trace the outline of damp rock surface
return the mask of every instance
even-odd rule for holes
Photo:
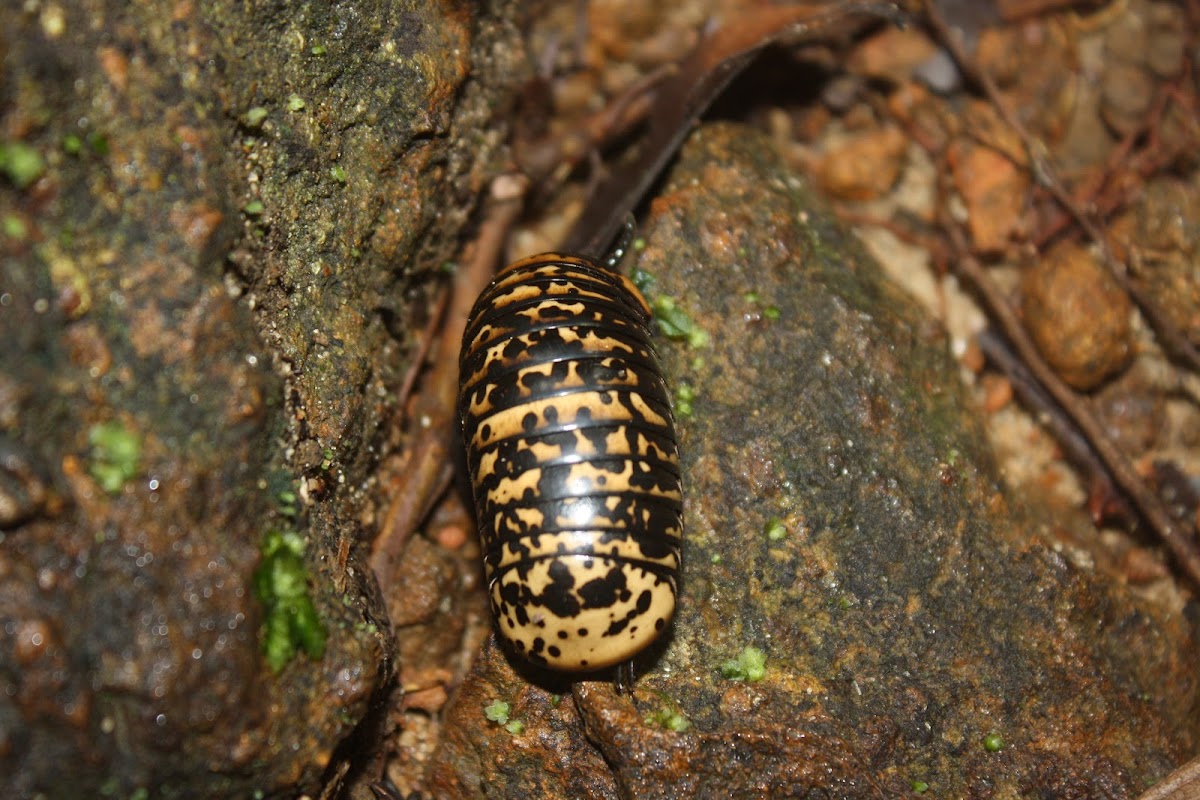
[[[636,268],[650,275],[649,299],[668,298],[691,319],[691,341],[659,341],[677,404],[686,496],[684,579],[671,635],[640,659],[633,695],[619,695],[606,680],[579,682],[526,671],[489,643],[447,714],[445,737],[431,773],[431,789],[442,797],[590,797],[601,798],[900,797],[924,788],[941,797],[1121,798],[1136,795],[1191,756],[1198,744],[1195,609],[1167,610],[1140,600],[1107,576],[1070,562],[1047,545],[1039,506],[1005,490],[938,327],[927,320],[813,199],[805,180],[783,167],[766,138],[734,124],[715,124],[694,133],[650,210]],[[485,709],[496,700],[510,704],[505,724],[489,720]]]

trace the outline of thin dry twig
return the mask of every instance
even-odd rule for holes
[[[1139,157],[1153,151],[1146,147],[1138,155],[1133,149],[1140,138],[1159,123],[1168,106],[1169,93],[1164,90],[1159,93],[1147,118],[1146,125],[1128,133],[1114,148],[1103,167],[1080,182],[1074,191],[1074,201],[1079,208],[1089,207],[1102,217],[1111,214],[1128,204],[1137,188],[1128,184],[1122,178],[1135,174],[1144,179],[1162,167],[1163,156],[1151,159]],[[1075,218],[1069,209],[1060,207],[1032,238],[1039,250],[1053,240],[1074,222]]]
[[[458,357],[463,333],[471,307],[490,279],[510,230],[521,210],[528,183],[522,176],[503,175],[493,182],[478,235],[468,247],[456,276],[432,370],[414,404],[412,415],[423,428],[406,457],[403,473],[403,487],[395,486],[371,554],[371,566],[385,592],[391,585],[394,566],[407,541],[451,480],[456,429],[455,413],[458,378]]]
[[[981,332],[976,339],[984,355],[1010,382],[1016,395],[1054,435],[1069,460],[1082,470],[1094,491],[1100,491],[1109,496],[1116,494],[1106,466],[1098,459],[1089,442],[1082,436],[1072,420],[1030,373],[1029,369],[1013,351],[1002,335],[990,328]],[[1128,508],[1122,507],[1123,511],[1133,514]]]
[[[933,235],[915,230],[896,220],[872,214],[861,212],[841,206],[834,206],[834,212],[840,221],[847,226],[859,227],[876,228],[887,231],[901,241],[919,248],[928,252],[936,251],[940,245]]]
[[[1138,800],[1200,800],[1200,756],[1190,761],[1170,774],[1146,792],[1139,796]]]
[[[674,70],[674,65],[666,65],[653,71],[628,87],[612,102],[584,120],[573,131],[546,136],[533,141],[518,141],[513,145],[520,170],[535,184],[551,180],[561,181],[586,158],[604,147],[610,142],[628,133],[644,121],[653,104],[652,89]],[[545,194],[549,191],[544,186],[540,193]]]
[[[444,288],[439,293],[434,305],[433,312],[427,322],[397,394],[397,405],[401,408],[406,407],[417,382],[417,379],[424,369],[432,345],[437,339],[437,331],[442,323],[450,296],[450,290]]]

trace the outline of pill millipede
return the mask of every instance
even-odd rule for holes
[[[651,310],[636,286],[616,269],[633,232],[628,223],[621,240],[604,260],[548,253],[517,261],[502,269],[479,297],[469,315],[460,357],[459,409],[483,549],[485,577],[497,631],[513,650],[535,665],[568,672],[590,671],[626,663],[664,632],[674,613],[679,577],[682,535],[682,483],[670,398],[651,337]]]

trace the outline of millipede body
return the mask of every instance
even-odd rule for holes
[[[465,331],[460,360],[459,407],[484,553],[485,574],[497,630],[513,649],[535,664],[565,671],[589,671],[625,662],[653,641],[668,626],[674,610],[680,564],[682,497],[679,461],[669,396],[650,337],[650,309],[633,283],[612,268],[575,256],[544,254],[515,262],[500,272],[475,303]]]

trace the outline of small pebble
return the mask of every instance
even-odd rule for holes
[[[434,535],[436,541],[439,546],[447,550],[457,550],[464,546],[468,537],[467,531],[460,525],[452,524],[439,526]]]
[[[1004,376],[989,373],[982,378],[981,385],[984,395],[982,404],[983,410],[987,413],[994,413],[1006,407],[1011,401],[1013,397],[1013,388],[1011,382]]]
[[[860,201],[874,199],[887,193],[896,182],[904,166],[908,143],[908,137],[896,127],[884,127],[858,134],[827,153],[819,168],[819,178],[824,189],[832,196],[840,199]]]
[[[1081,390],[1093,389],[1120,370],[1128,363],[1131,351],[1130,300],[1111,275],[1088,250],[1073,244],[1054,249],[1026,272],[1022,284],[1022,307],[1026,325],[1044,358],[1070,386]]]

